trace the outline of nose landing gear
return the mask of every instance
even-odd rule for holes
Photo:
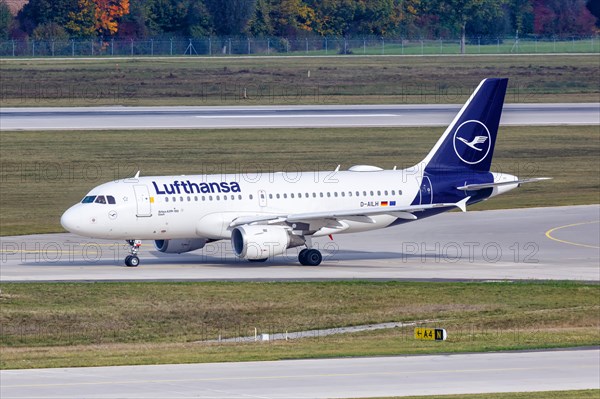
[[[139,249],[141,245],[141,240],[127,240],[126,242],[128,243],[130,247],[130,251],[131,255],[128,255],[125,259],[125,265],[129,267],[136,267],[139,265],[140,261],[137,255],[139,251]]]

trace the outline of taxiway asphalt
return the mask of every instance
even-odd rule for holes
[[[561,280],[600,281],[600,205],[484,211],[452,212],[386,229],[363,233],[334,235],[333,242],[326,237],[313,242],[324,254],[324,262],[318,267],[301,266],[297,261],[298,248],[289,249],[287,253],[260,264],[252,263],[236,258],[228,241],[211,243],[201,250],[183,254],[162,254],[155,250],[151,241],[144,241],[140,255],[141,263],[138,268],[126,268],[122,262],[128,250],[124,242],[88,239],[65,233],[0,238],[0,281],[134,281],[275,280],[338,280],[343,279],[436,281],[441,280]]]
[[[307,398],[374,397],[510,392],[520,392],[595,389],[600,388],[600,349],[554,351],[414,356],[231,363],[136,366],[18,370],[0,370],[1,387],[0,396],[4,399],[41,397],[48,398],[247,398]]]

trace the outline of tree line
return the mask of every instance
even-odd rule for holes
[[[537,35],[554,36],[597,34],[600,27],[600,0],[30,0],[16,15],[12,15],[5,0],[0,0],[0,40],[12,39],[57,40],[84,38],[116,39],[164,37],[200,37],[219,36],[278,37],[294,38],[316,36],[328,36],[349,37],[354,36],[449,38],[471,36]]]

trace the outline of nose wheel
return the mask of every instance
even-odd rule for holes
[[[141,245],[141,240],[127,240],[127,244],[128,243],[130,247],[130,251],[131,255],[128,255],[125,259],[125,265],[129,267],[136,267],[139,265],[140,261],[138,256],[137,255],[139,251],[139,249]]]

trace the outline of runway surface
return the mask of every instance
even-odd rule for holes
[[[588,389],[598,389],[600,385],[600,351],[596,349],[540,352],[527,352],[337,359],[234,363],[135,366],[88,368],[13,370],[0,372],[1,384],[0,396],[4,399],[41,397],[66,399],[71,398],[297,398],[374,397],[505,392],[521,392]]]
[[[301,266],[297,261],[298,248],[290,249],[287,254],[260,264],[250,263],[235,257],[229,243],[225,241],[209,244],[202,250],[184,254],[163,254],[156,251],[152,242],[145,241],[140,255],[141,266],[127,269],[122,263],[128,251],[123,242],[92,240],[65,233],[1,238],[0,281],[79,281],[144,280],[270,280],[392,279],[399,280],[527,280],[531,279],[600,281],[600,205],[519,209],[512,210],[453,212],[391,228],[362,233],[334,235],[334,242],[327,238],[315,240],[315,246],[323,250],[324,262],[318,267]]]
[[[327,127],[369,127],[446,126],[451,122],[462,105],[319,105],[315,106],[183,107],[123,107],[117,106],[103,107],[43,108],[1,108],[0,113],[0,130],[29,130],[146,129],[260,128]],[[509,104],[504,107],[501,125],[600,125],[600,103],[579,104]]]

